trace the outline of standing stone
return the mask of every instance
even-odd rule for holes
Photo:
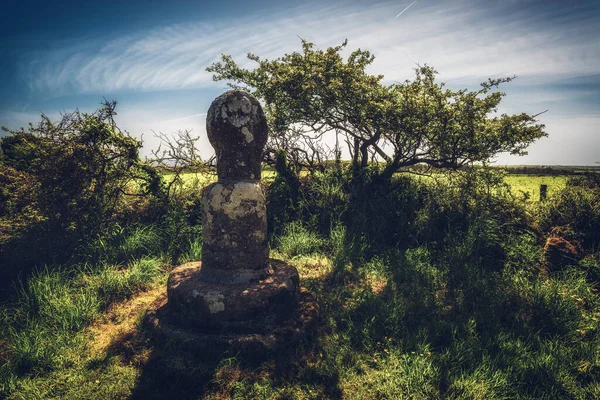
[[[314,298],[305,290],[300,291],[298,270],[283,261],[270,259],[267,237],[266,203],[264,191],[260,183],[262,154],[267,138],[267,122],[261,106],[254,97],[244,91],[229,91],[215,99],[209,109],[207,117],[207,130],[210,141],[216,152],[218,181],[203,189],[203,261],[179,265],[170,274],[167,285],[167,296],[159,298],[147,312],[146,322],[159,338],[180,341],[198,348],[240,351],[250,351],[257,355],[264,354],[265,350],[281,349],[290,345],[291,341],[303,338],[314,328],[318,312]]]
[[[169,279],[168,290],[171,311],[183,322],[200,327],[223,328],[239,328],[241,321],[245,321],[245,325],[259,325],[269,319],[284,317],[297,305],[299,294],[299,278],[296,268],[279,261],[269,259],[267,236],[266,199],[260,180],[262,154],[267,138],[266,118],[258,101],[248,93],[241,91],[229,91],[216,98],[210,106],[207,117],[207,133],[217,155],[217,169],[218,181],[203,189],[203,259],[201,265],[175,268]]]
[[[267,140],[267,124],[262,108],[257,100],[248,93],[241,91],[229,91],[215,99],[208,110],[207,119],[207,131],[210,142],[216,151],[218,182],[208,186],[203,192],[203,266],[201,273],[203,279],[218,282],[246,282],[252,279],[264,277],[269,273],[268,262],[269,253],[267,236],[266,202],[264,192],[260,184],[262,153]]]

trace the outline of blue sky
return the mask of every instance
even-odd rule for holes
[[[179,129],[190,129],[201,138],[199,144],[204,157],[212,153],[205,134],[205,113],[212,100],[227,88],[225,82],[213,82],[205,69],[223,53],[232,54],[240,64],[251,66],[244,58],[247,52],[271,59],[300,49],[299,36],[322,48],[339,44],[347,38],[349,51],[358,48],[369,50],[377,56],[369,72],[383,74],[387,83],[410,79],[417,64],[433,65],[440,73],[439,78],[453,88],[477,89],[486,78],[517,75],[517,79],[502,88],[507,94],[500,111],[537,113],[548,109],[540,118],[550,136],[532,145],[526,157],[499,155],[496,164],[593,165],[600,160],[600,1],[478,0],[419,0],[406,9],[413,1],[254,1],[167,1],[39,2],[10,0],[3,6],[0,30],[0,125],[16,128],[40,120],[40,112],[57,119],[61,112],[74,110],[94,111],[104,97],[118,102],[116,121],[121,128],[144,140],[146,153],[157,144],[152,131],[171,133]]]

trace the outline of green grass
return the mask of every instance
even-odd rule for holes
[[[91,264],[70,272],[43,270],[22,285],[18,302],[0,308],[2,339],[0,343],[0,395],[13,399],[196,398],[219,399],[589,399],[600,398],[600,294],[588,271],[600,269],[597,253],[552,273],[543,269],[543,238],[523,224],[503,221],[493,213],[476,214],[478,208],[469,208],[464,220],[437,240],[389,248],[367,257],[363,238],[352,237],[344,224],[333,224],[329,235],[316,233],[299,221],[285,225],[273,240],[271,256],[284,259],[298,268],[302,284],[315,294],[320,308],[320,324],[314,344],[291,349],[291,355],[254,364],[232,354],[209,359],[170,342],[155,347],[139,324],[147,305],[165,288],[166,268],[152,242],[161,235],[153,228],[140,227],[113,235],[114,255],[107,243],[97,251],[128,262]],[[186,245],[182,261],[200,260],[202,243],[199,237]],[[458,209],[434,210],[457,218]],[[560,213],[568,219],[583,219],[578,215]],[[592,207],[581,208],[591,216]],[[446,229],[443,223],[431,229]]]
[[[549,196],[556,194],[562,189],[566,187],[567,175],[536,175],[510,174],[505,177],[505,181],[510,187],[512,193],[518,196],[522,196],[531,201],[540,201],[540,187],[542,184],[547,185],[548,195]]]
[[[13,398],[48,398],[56,383],[47,387],[49,375],[64,381],[72,378],[73,373],[82,374],[88,360],[89,339],[85,334],[86,327],[99,318],[113,304],[149,288],[158,283],[164,284],[166,276],[163,261],[153,258],[143,258],[132,261],[126,266],[111,265],[83,266],[78,271],[41,270],[22,284],[17,303],[2,307],[3,319],[8,328],[4,339],[7,353],[2,355],[3,363],[0,369],[0,394],[12,393]]]
[[[182,180],[184,188],[200,188],[217,181],[217,177],[216,174],[208,174],[204,172],[187,172],[180,175]],[[267,184],[271,183],[275,179],[276,173],[273,169],[264,169],[261,176],[261,180]],[[174,174],[168,172],[163,174],[164,179],[168,182],[173,178]]]
[[[292,222],[285,226],[283,230],[283,234],[276,239],[277,247],[278,251],[286,258],[293,258],[297,256],[308,255],[316,253],[324,247],[325,242],[318,234],[314,233],[309,230],[299,222]]]
[[[164,281],[151,281],[159,266],[146,259],[122,269],[110,267],[97,273],[84,273],[73,284],[46,272],[34,280],[35,298],[23,297],[24,305],[43,321],[25,331],[29,336],[18,337],[18,345],[37,369],[12,375],[11,398],[201,398],[272,399],[289,398],[312,399],[334,398],[355,399],[508,399],[561,398],[592,399],[600,395],[600,298],[581,272],[573,268],[553,276],[539,275],[533,267],[539,261],[539,248],[529,234],[511,239],[504,269],[488,270],[484,261],[472,256],[476,243],[467,237],[448,243],[452,257],[424,246],[403,251],[393,250],[369,260],[355,261],[344,229],[334,229],[330,238],[322,238],[296,224],[285,229],[274,254],[288,258],[299,270],[303,284],[317,295],[321,311],[321,325],[315,346],[296,349],[296,357],[253,365],[230,355],[207,360],[175,345],[154,348],[135,321],[128,334],[114,333],[107,349],[92,351],[98,336],[78,330],[84,320],[108,321],[108,326],[116,326],[126,320],[139,320],[143,307],[131,314],[128,303],[117,304],[107,318],[101,315],[103,301],[137,293],[140,282],[153,282],[145,289],[160,288]],[[79,312],[77,293],[95,293],[92,316]],[[62,343],[46,331],[59,320],[60,331],[70,340]],[[51,309],[37,310],[41,299],[50,299]],[[68,301],[63,293],[75,294]]]
[[[179,175],[183,183],[184,187],[188,188],[195,187],[201,187],[205,186],[210,183],[216,182],[217,178],[215,174],[209,174],[205,172],[186,172]],[[174,174],[169,172],[162,173],[162,177],[169,183],[173,178]]]
[[[540,199],[540,186],[543,184],[547,185],[547,196],[555,195],[565,188],[569,175],[544,175],[522,174],[512,174],[509,172],[504,176],[504,181],[509,187],[513,195],[531,202],[538,202]],[[445,181],[445,175],[436,173],[429,175],[413,175],[406,173],[402,173],[402,175],[411,176],[419,181],[427,183]]]

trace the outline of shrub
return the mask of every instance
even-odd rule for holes
[[[371,253],[367,254],[367,257],[387,248],[406,248],[413,244],[416,232],[414,224],[419,210],[424,204],[425,187],[408,176],[397,176],[389,182],[377,180],[376,167],[372,175],[369,170],[358,179],[354,179],[349,186],[348,206],[343,218],[344,222],[347,226],[349,235],[366,241],[366,245],[371,248]]]
[[[266,193],[267,205],[267,222],[269,235],[279,235],[283,226],[288,223],[298,219],[299,213],[300,180],[294,171],[287,162],[285,153],[282,151],[276,152],[276,156],[275,168],[277,173],[275,180],[270,184]]]
[[[341,222],[343,213],[347,210],[349,197],[347,189],[348,171],[343,171],[340,165],[336,163],[333,168],[326,169],[322,172],[316,172],[302,185],[301,212],[302,219],[317,231],[326,236],[335,226]]]
[[[153,168],[140,160],[138,152],[141,143],[120,130],[113,121],[115,102],[107,102],[96,113],[88,114],[77,111],[63,115],[62,119],[55,123],[42,114],[42,121],[36,126],[30,125],[28,130],[9,131],[10,135],[0,140],[2,151],[0,158],[0,213],[0,254],[1,274],[10,279],[22,269],[30,269],[34,266],[61,264],[79,256],[86,250],[85,244],[104,233],[117,222],[119,212],[127,194],[164,198],[160,177]]]
[[[542,204],[538,213],[538,224],[541,231],[546,234],[550,234],[555,227],[562,226],[568,226],[572,236],[566,239],[573,239],[581,241],[581,244],[589,251],[597,251],[600,246],[600,190],[596,189],[579,186],[569,186]]]

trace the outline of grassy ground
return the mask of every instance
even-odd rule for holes
[[[514,174],[510,174],[505,177],[505,182],[510,186],[512,193],[518,196],[523,196],[531,201],[540,201],[540,185],[547,185],[548,195],[555,194],[565,187],[568,176],[566,175],[536,175]]]
[[[140,324],[147,306],[164,290],[170,265],[153,246],[158,233],[149,228],[137,229],[124,236],[115,258],[131,260],[120,264],[83,265],[72,271],[42,271],[22,285],[17,302],[0,307],[0,396],[12,399],[88,399],[130,398],[225,399],[589,399],[600,398],[600,295],[585,268],[600,270],[599,254],[550,272],[544,268],[540,239],[531,231],[515,226],[506,231],[492,220],[478,217],[470,221],[468,229],[453,231],[439,243],[419,243],[407,248],[390,248],[367,258],[359,240],[349,235],[342,224],[334,225],[328,235],[320,235],[300,223],[289,223],[272,242],[272,257],[285,260],[298,268],[303,286],[315,293],[320,309],[320,326],[313,343],[290,350],[285,356],[268,358],[262,363],[251,363],[231,353],[212,359],[169,343],[154,345]],[[191,245],[182,262],[201,258],[200,242]],[[140,254],[140,249],[151,255],[132,258],[127,254]]]
[[[504,271],[488,271],[472,264],[451,272],[427,247],[420,247],[404,252],[391,252],[360,263],[353,263],[343,229],[334,230],[328,239],[301,228],[287,229],[271,255],[287,260],[298,268],[303,284],[315,293],[321,308],[321,325],[315,344],[295,350],[295,357],[267,360],[261,364],[250,364],[229,354],[217,359],[206,359],[174,345],[154,347],[139,326],[145,309],[165,287],[166,271],[158,260],[135,261],[125,268],[108,266],[99,271],[83,271],[72,281],[46,272],[31,280],[22,300],[34,326],[10,333],[18,340],[8,348],[15,374],[6,382],[11,388],[9,399],[153,398],[262,399],[300,398],[389,399],[462,398],[466,399],[559,398],[591,399],[600,397],[600,299],[576,270],[555,276],[542,276],[519,265],[535,263],[539,253],[531,236],[520,237]],[[468,257],[468,248],[458,242],[454,244],[455,257]],[[455,283],[453,276],[463,276],[467,282]]]

